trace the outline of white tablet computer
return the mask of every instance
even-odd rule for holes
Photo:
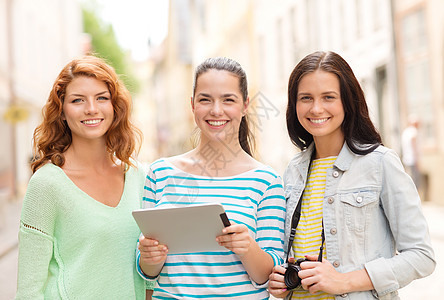
[[[222,234],[222,229],[230,224],[224,210],[222,204],[202,204],[183,207],[152,208],[136,210],[132,212],[134,218],[144,236],[158,240],[160,244],[167,245],[169,254],[186,253],[209,251],[217,251],[226,250],[226,248],[218,245],[216,241],[216,237]]]

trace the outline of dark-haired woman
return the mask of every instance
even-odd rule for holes
[[[291,263],[296,259],[306,259],[299,262],[301,269],[298,273],[300,285],[290,291],[285,282],[285,268],[277,265],[270,276],[269,290],[274,296],[295,299],[398,299],[397,291],[415,279],[426,276],[433,272],[435,263],[426,221],[421,210],[419,197],[411,178],[406,174],[398,157],[394,151],[382,146],[381,138],[370,119],[363,92],[349,65],[341,56],[332,52],[315,52],[301,60],[290,76],[288,91],[287,126],[291,140],[302,151],[291,160],[284,175],[284,185],[287,202],[286,231],[286,251]],[[290,239],[291,227],[296,228],[294,236]]]
[[[195,121],[201,133],[198,146],[189,152],[173,157],[160,159],[151,165],[145,187],[144,202],[146,207],[162,207],[168,205],[185,206],[204,203],[219,203],[223,205],[232,224],[217,239],[220,245],[226,247],[225,251],[192,253],[168,255],[168,247],[149,237],[141,237],[139,246],[140,252],[139,263],[141,276],[156,283],[153,295],[153,299],[268,299],[269,295],[265,285],[273,266],[283,263],[283,249],[285,206],[285,201],[281,179],[274,170],[254,159],[251,154],[250,137],[246,115],[249,102],[245,72],[236,61],[226,58],[210,58],[199,65],[196,71],[193,95],[191,105]]]
[[[138,131],[130,122],[131,96],[113,69],[101,59],[92,55],[70,61],[62,70],[55,81],[43,111],[43,120],[34,133],[34,153],[37,158],[32,164],[32,174],[23,203],[19,235],[19,247],[17,299],[145,299],[145,283],[137,274],[135,264],[135,247],[140,232],[130,212],[140,207],[145,172],[132,158],[137,148]]]

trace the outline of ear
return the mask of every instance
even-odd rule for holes
[[[243,104],[244,106],[242,113],[243,116],[245,116],[247,112],[249,106],[250,100],[248,96],[247,98]]]
[[[63,111],[62,111],[61,115],[61,119],[64,121],[66,121],[66,118]]]
[[[194,100],[192,96],[191,98],[191,105],[192,111],[194,114]]]

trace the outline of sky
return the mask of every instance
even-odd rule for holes
[[[168,18],[168,0],[96,0],[98,8],[97,12],[106,23],[110,23],[113,27],[118,41],[122,48],[131,51],[134,60],[142,60],[146,59],[149,53],[148,41],[150,40],[151,45],[157,45],[161,43],[167,34]]]

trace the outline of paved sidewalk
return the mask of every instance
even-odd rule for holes
[[[17,247],[18,241],[18,232],[20,220],[20,214],[22,203],[23,202],[15,200],[13,201],[6,202],[0,211],[0,220],[1,218],[0,227],[0,260],[12,250]]]
[[[22,202],[20,201],[12,201],[10,202],[6,202],[0,211],[0,220],[1,218],[0,227],[0,300],[7,300],[14,299],[16,291],[17,265],[18,253],[17,249],[18,241],[18,233],[20,218],[20,214]]]

